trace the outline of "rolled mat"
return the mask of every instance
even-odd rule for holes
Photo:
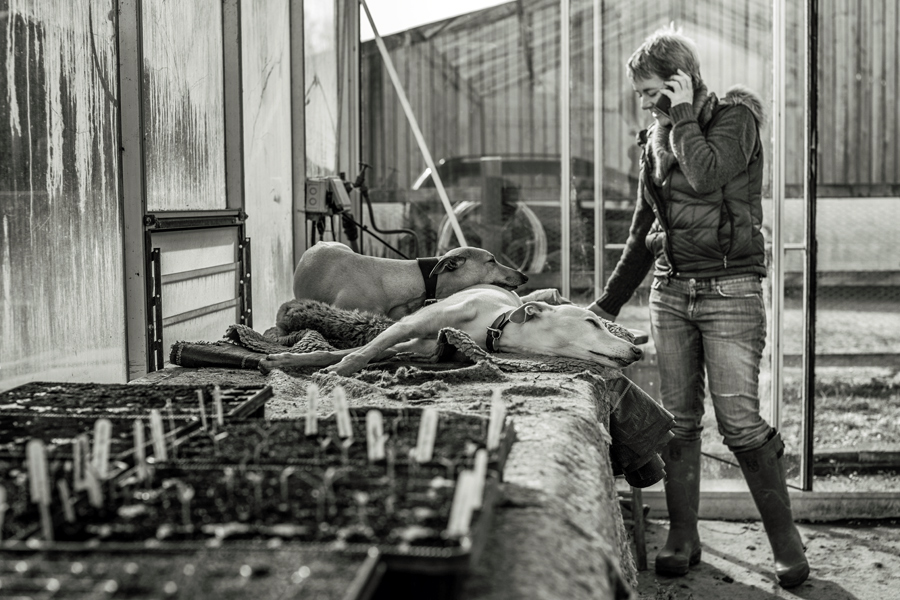
[[[259,362],[266,357],[265,353],[256,352],[229,342],[220,341],[215,343],[203,342],[177,342],[171,346],[170,363],[184,367],[218,367],[248,369],[258,370]]]

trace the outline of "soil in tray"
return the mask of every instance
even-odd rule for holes
[[[103,515],[87,514],[58,531],[57,539],[82,541],[92,539],[113,542],[163,542],[245,540],[272,540],[346,544],[456,547],[459,542],[442,534],[448,523],[455,485],[454,481],[440,477],[430,478],[386,477],[383,469],[372,467],[321,470],[289,467],[284,469],[192,468],[157,469],[151,488],[138,487],[117,498],[118,508]]]
[[[305,436],[305,420],[233,421],[220,428],[217,440],[209,432],[197,431],[178,446],[179,458],[191,460],[211,460],[228,463],[279,464],[318,462],[339,463],[344,460],[355,464],[368,461],[364,411],[353,411],[351,418],[353,425],[352,443],[339,438],[335,416],[318,420],[318,435],[314,437]],[[471,467],[475,451],[486,446],[488,420],[479,416],[440,412],[435,440],[432,463],[442,463],[451,475],[459,468]],[[421,411],[382,411],[384,415],[384,432],[388,437],[385,447],[392,449],[398,462],[405,463],[413,460],[410,453],[416,449]],[[499,459],[495,450],[489,458],[493,464]]]
[[[29,410],[37,412],[63,412],[69,414],[81,412],[124,413],[146,413],[153,408],[164,410],[170,402],[176,412],[197,414],[200,410],[197,390],[202,390],[207,414],[214,415],[213,386],[164,385],[158,386],[119,384],[62,383],[34,382],[0,393],[0,411],[13,411]],[[265,386],[249,387],[222,388],[223,410],[228,414],[265,390]]]
[[[4,597],[50,598],[60,596],[87,598],[129,598],[134,600],[166,598],[214,599],[283,598],[302,597],[341,600],[365,561],[365,557],[287,548],[272,550],[244,549],[237,550],[216,549],[172,554],[147,552],[133,553],[95,551],[78,553],[66,552],[0,552],[0,588]]]
[[[23,412],[1,414],[0,423],[0,456],[11,457],[24,457],[27,442],[32,439],[40,439],[45,443],[49,459],[72,459],[72,444],[79,435],[86,434],[92,439],[97,416],[81,416],[47,415]],[[124,456],[134,449],[134,417],[106,416],[112,423],[112,434],[110,438],[110,457],[114,459]],[[178,432],[197,422],[197,417],[172,416],[163,415],[163,426],[167,436],[173,431]],[[151,437],[148,418],[141,418],[145,431],[145,439],[148,443]],[[152,456],[152,450],[148,449],[147,454]]]

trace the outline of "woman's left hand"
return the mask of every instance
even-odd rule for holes
[[[669,89],[662,92],[670,97],[672,106],[684,103],[693,104],[693,88],[691,76],[679,69],[675,75],[664,83]]]

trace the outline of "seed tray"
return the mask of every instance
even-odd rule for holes
[[[286,468],[219,468],[182,464],[175,467],[156,468],[151,485],[136,484],[116,497],[117,507],[101,514],[79,516],[76,526],[59,532],[57,540],[154,543],[191,541],[216,543],[226,540],[268,541],[272,539],[342,545],[353,544],[420,547],[457,548],[461,541],[445,536],[456,481],[440,478],[387,477],[376,467],[334,469]]]
[[[136,600],[167,598],[213,599],[218,600],[255,598],[315,598],[323,600],[367,600],[372,597],[384,570],[377,549],[356,555],[300,547],[254,548],[143,549],[106,547],[100,550],[66,549],[60,544],[51,550],[37,550],[25,546],[0,552],[0,588],[3,596],[41,599],[55,597],[101,598],[112,597]]]
[[[219,430],[228,436],[215,439],[202,430],[195,431],[178,445],[179,459],[209,463],[223,463],[317,465],[365,464],[368,460],[365,421],[368,408],[350,410],[354,441],[348,445],[339,438],[335,415],[318,419],[318,436],[305,436],[305,420],[231,421]],[[393,451],[395,463],[400,469],[441,466],[450,478],[461,468],[471,468],[475,451],[486,446],[488,421],[485,417],[443,411],[439,412],[437,432],[432,460],[419,466],[411,454],[416,447],[422,409],[383,409],[379,408],[383,415],[385,433],[388,437],[385,447]],[[507,419],[501,434],[499,447],[489,452],[489,468],[501,474],[511,447],[515,440],[515,430],[512,420]]]
[[[145,414],[154,408],[164,410],[170,402],[175,413],[198,415],[200,411],[197,390],[203,391],[206,412],[210,416],[214,415],[213,385],[156,385],[47,382],[32,382],[0,393],[0,413],[26,410],[43,413],[64,413]],[[265,403],[272,395],[272,388],[267,385],[245,385],[241,386],[220,386],[225,417],[262,417]]]
[[[133,436],[135,416],[124,417],[120,414],[86,416],[82,414],[77,416],[55,413],[50,414],[20,411],[3,413],[0,422],[0,457],[24,459],[27,442],[31,439],[39,439],[45,442],[49,460],[72,460],[72,444],[79,435],[86,434],[92,438],[96,421],[100,418],[109,419],[112,425],[112,434],[110,440],[110,460],[130,463],[134,445]],[[163,421],[166,437],[169,443],[185,435],[198,424],[197,416],[173,416],[163,415]],[[145,431],[146,448],[152,448],[148,418],[141,418]],[[147,455],[153,455],[151,449]]]

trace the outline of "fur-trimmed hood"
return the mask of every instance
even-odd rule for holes
[[[754,92],[745,86],[738,84],[728,89],[725,95],[719,102],[723,104],[736,105],[742,105],[749,108],[757,122],[758,126],[762,127],[766,121],[766,114],[764,106],[760,97]]]

